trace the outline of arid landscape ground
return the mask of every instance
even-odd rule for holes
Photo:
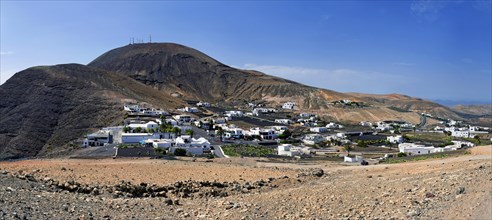
[[[173,160],[161,159],[109,159],[93,160],[71,159],[27,160],[0,163],[0,219],[133,219],[174,219],[178,218],[201,219],[490,219],[492,215],[492,146],[472,148],[469,154],[453,157],[395,164],[383,164],[371,166],[348,166],[340,163],[330,162],[313,165],[304,165],[292,163],[272,163],[265,159],[251,158],[224,158],[211,160],[190,158]]]

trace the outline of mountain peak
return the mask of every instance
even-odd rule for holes
[[[119,69],[123,67],[126,69],[127,67],[132,66],[127,62],[150,64],[154,67],[161,66],[158,64],[166,64],[170,61],[176,61],[179,59],[189,59],[191,58],[203,64],[216,65],[223,65],[214,59],[195,49],[182,45],[174,43],[143,43],[139,44],[132,44],[111,50],[103,54],[87,65],[90,66],[111,70]],[[139,66],[134,67],[139,69]]]

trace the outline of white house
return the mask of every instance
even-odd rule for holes
[[[442,152],[445,150],[442,148],[436,148],[432,146],[418,145],[419,144],[409,143],[402,143],[398,145],[399,149],[400,152],[409,154],[410,155],[415,155],[428,154],[433,153]]]
[[[269,126],[265,128],[269,129],[274,130],[276,134],[283,134],[284,132],[284,131],[288,130],[288,127],[286,126]]]
[[[287,102],[283,104],[282,107],[284,109],[290,109],[290,110],[294,109],[294,108],[296,104],[297,103],[291,102]]]
[[[124,110],[128,112],[135,113],[139,112],[140,110],[140,109],[139,105],[124,105]]]
[[[145,109],[140,109],[140,111],[138,113],[145,115],[155,116],[162,115],[168,115],[168,112],[160,110],[161,109],[157,109],[151,108],[153,109],[147,108],[143,108]]]
[[[391,143],[398,144],[403,143],[403,139],[404,140],[402,136],[401,135],[398,135],[394,136],[389,136],[387,137],[387,141],[389,141]]]
[[[196,104],[198,107],[211,107],[211,104],[207,102],[203,102],[201,101]]]
[[[276,139],[277,135],[275,131],[276,130],[271,129],[253,128],[252,127],[249,131],[249,135],[252,136],[259,136],[264,140],[271,140]]]
[[[287,124],[287,125],[292,123],[292,120],[290,119],[275,119],[275,121],[276,123]]]
[[[197,139],[192,138],[189,136],[183,136],[176,138],[176,140],[175,141],[176,145],[170,148],[170,152],[174,153],[176,149],[181,148],[181,149],[185,149],[189,154],[196,155],[200,155],[207,152],[210,152],[211,146],[210,147],[210,142],[206,139],[202,137]]]
[[[310,128],[311,133],[312,132],[321,133],[327,132],[329,130],[325,127],[314,127]]]
[[[123,133],[121,136],[121,143],[125,144],[129,144],[133,143],[133,144],[150,139],[157,139],[159,138],[159,134],[155,133]]]
[[[110,131],[104,130],[103,130],[90,134],[88,134],[86,138],[83,142],[82,146],[84,147],[95,146],[103,146],[104,144],[113,143],[113,136]]]
[[[244,115],[242,111],[226,111],[224,115],[228,117],[242,117]]]
[[[322,142],[326,140],[324,137],[318,134],[306,134],[302,141],[307,145],[314,145]]]
[[[461,131],[459,130],[453,130],[455,131],[451,131],[451,136],[455,137],[459,137],[466,138],[470,137],[470,131],[468,130]]]
[[[183,123],[188,123],[192,121],[192,119],[190,115],[186,115],[182,114],[183,115],[176,115],[172,117],[180,124]]]
[[[382,122],[378,122],[376,129],[377,130],[382,131],[386,131],[392,129],[392,126],[389,124]]]
[[[216,118],[212,119],[212,122],[215,124],[224,124],[226,123],[226,119],[222,117],[223,118]]]
[[[273,108],[256,108],[252,110],[253,115],[254,115],[258,116],[259,114],[272,113],[277,112],[277,110]]]
[[[129,127],[133,130],[139,127],[143,129],[147,129],[145,130],[151,129],[155,129],[159,127],[157,123],[153,121],[151,121],[144,124],[138,123],[132,123],[127,126]]]
[[[360,124],[362,126],[372,126],[372,123],[367,121],[361,121]]]
[[[183,111],[185,112],[192,113],[196,113],[200,111],[195,107],[188,107],[188,106],[184,108]]]
[[[171,139],[150,139],[148,140],[152,142],[152,146],[155,148],[160,148],[167,149],[171,147],[175,146],[175,141]]]
[[[458,147],[455,148],[459,148],[458,149],[462,147],[473,147],[475,146],[474,143],[466,141],[451,141],[455,144],[453,145]]]
[[[331,122],[327,124],[326,127],[326,128],[335,129],[333,128],[338,129],[342,129],[343,127],[343,125],[340,125],[333,122]]]
[[[224,130],[224,136],[227,138],[240,138],[244,137],[244,134],[243,129],[239,128],[228,128]]]
[[[299,117],[305,118],[316,117],[316,114],[308,113],[301,113],[300,112]]]
[[[355,163],[362,162],[364,158],[361,156],[357,155],[354,157],[344,156],[344,162]]]
[[[279,145],[277,151],[278,155],[285,156],[291,156],[289,157],[300,155],[302,154],[302,149],[298,147],[296,147],[290,144],[281,144],[283,145]]]

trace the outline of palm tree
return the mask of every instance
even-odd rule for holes
[[[344,149],[347,153],[348,158],[350,155],[350,151],[352,150],[352,146],[348,143],[344,145]]]
[[[175,127],[173,128],[172,129],[172,134],[173,132],[176,136],[176,137],[181,133],[181,129],[179,127]]]
[[[190,135],[192,138],[194,134],[194,131],[192,130],[186,130],[185,134],[186,132],[186,135]]]
[[[223,129],[220,127],[219,126],[217,130],[217,135],[219,136],[221,143],[222,141],[222,136],[224,133]]]

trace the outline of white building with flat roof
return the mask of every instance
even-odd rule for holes
[[[159,127],[157,123],[153,121],[151,121],[144,124],[138,123],[132,123],[127,126],[129,127],[133,130],[139,127],[143,129],[155,129]]]
[[[282,144],[277,147],[277,154],[281,156],[291,156],[289,157],[295,156],[302,155],[302,148],[296,147],[290,144]]]
[[[418,145],[419,144],[409,143],[402,143],[398,145],[400,153],[406,153],[410,155],[418,155],[434,153],[442,152],[445,150],[442,148],[436,148],[432,146]]]
[[[313,127],[309,129],[311,132],[319,133],[323,133],[328,131],[328,128],[324,127]]]
[[[283,104],[282,107],[284,109],[290,109],[290,110],[294,109],[294,108],[296,105],[296,103],[292,102],[287,102]]]
[[[303,141],[304,144],[309,145],[314,145],[322,142],[326,140],[326,138],[318,134],[306,134],[302,141]]]
[[[387,137],[387,141],[394,144],[398,144],[403,143],[404,140],[402,136],[400,135],[396,135],[398,136],[389,136]]]
[[[178,122],[178,124],[184,123],[188,123],[192,121],[192,117],[189,115],[182,114],[180,115],[176,115],[172,117]]]
[[[453,130],[455,131],[451,131],[451,136],[455,137],[459,137],[466,138],[470,137],[470,131],[468,130]]]
[[[155,133],[122,133],[121,136],[121,143],[126,144],[134,144],[139,143],[142,141],[144,141],[150,139],[157,139],[159,138],[159,134]]]

